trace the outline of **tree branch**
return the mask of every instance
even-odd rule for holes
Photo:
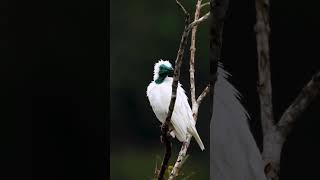
[[[259,78],[258,87],[258,91],[260,100],[260,104],[261,118],[263,132],[264,134],[272,129],[274,125],[273,109],[272,102],[272,93],[271,76],[270,67],[269,44],[269,36],[270,32],[269,21],[269,0],[256,0],[256,23],[255,27],[256,35],[257,46],[258,64]]]
[[[293,102],[287,109],[282,116],[280,120],[277,125],[277,130],[280,131],[281,135],[285,138],[286,138],[292,129],[293,125],[293,124],[298,118],[306,109],[320,94],[320,71],[313,76],[313,77],[302,90]]]
[[[158,180],[162,180],[165,172],[168,166],[169,160],[171,156],[171,144],[169,134],[168,135],[170,120],[171,122],[171,117],[173,112],[176,99],[176,95],[177,89],[180,73],[180,69],[182,62],[185,47],[186,47],[187,43],[187,39],[189,34],[189,30],[188,27],[190,23],[190,18],[189,14],[178,0],[176,0],[176,2],[183,11],[186,17],[185,24],[185,28],[183,32],[178,51],[175,63],[175,67],[174,71],[172,87],[172,94],[169,107],[167,116],[165,122],[162,124],[161,129],[162,134],[161,135],[161,139],[164,144],[165,144],[166,148],[164,159],[162,163],[160,171],[158,176]]]
[[[178,177],[178,173],[182,165],[183,161],[184,157],[185,159],[186,153],[190,144],[190,141],[192,137],[189,133],[187,136],[187,138],[186,142],[183,143],[181,148],[179,154],[172,171],[169,176],[168,180],[173,180],[177,175]]]
[[[259,77],[257,90],[259,95],[260,103],[260,113],[261,123],[263,134],[263,148],[262,157],[264,161],[265,165],[265,171],[266,177],[270,180],[279,180],[280,164],[280,158],[283,141],[279,134],[275,129],[273,113],[272,96],[272,89],[271,78],[270,65],[269,42],[270,27],[269,22],[269,0],[255,0],[256,10],[256,22],[255,27],[257,47],[258,65],[258,71]]]
[[[195,62],[196,40],[197,25],[194,25],[192,28],[191,40],[190,55],[190,70],[189,68],[190,76],[190,87],[191,95],[192,109],[194,109],[194,106],[198,103],[196,102],[195,85],[195,80],[194,76],[195,68],[194,60]],[[203,0],[198,0],[196,6],[195,14],[194,17],[194,21],[196,21],[199,19],[200,13],[200,8],[202,1]]]
[[[184,13],[186,17],[186,18],[189,22],[190,18],[190,16],[188,12],[180,2],[179,0],[176,0],[176,4],[180,7],[178,8],[182,8],[181,9]]]
[[[210,2],[205,2],[207,3],[203,3],[200,7],[201,8],[206,7],[204,6],[210,5]]]
[[[197,105],[198,103],[199,107],[204,97],[207,96],[207,95],[210,91],[210,84],[208,84],[207,87],[206,87],[198,98],[197,101]]]
[[[190,29],[196,26],[202,22],[203,22],[209,18],[210,16],[210,12],[206,13],[205,15],[198,19],[193,21],[189,26],[188,29]]]

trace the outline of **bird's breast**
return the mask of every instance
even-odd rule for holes
[[[164,122],[165,119],[167,114],[170,101],[171,97],[171,86],[167,86],[164,84],[154,84],[152,88],[151,87],[147,93],[150,104],[151,105],[153,110],[157,117],[161,122]]]

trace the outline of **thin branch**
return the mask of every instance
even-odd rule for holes
[[[204,6],[210,5],[210,2],[205,2],[207,3],[203,3],[200,7],[201,8],[206,7]]]
[[[210,12],[207,13],[203,16],[197,20],[193,21],[189,26],[188,29],[190,29],[194,27],[195,26],[196,26],[201,23],[207,20],[210,16]]]
[[[194,109],[194,107],[197,103],[196,99],[195,86],[195,78],[194,74],[195,70],[195,63],[194,65],[195,60],[196,42],[197,25],[194,25],[192,28],[191,40],[190,51],[190,70],[189,68],[190,76],[190,87],[191,95],[192,109]],[[198,0],[196,6],[195,14],[194,17],[194,21],[198,21],[200,14],[200,8],[202,1],[203,0]]]
[[[189,133],[187,136],[187,138],[186,142],[183,143],[177,159],[177,161],[176,161],[172,171],[169,176],[168,180],[173,180],[177,175],[178,177],[178,174],[183,162],[184,157],[185,158],[187,150],[190,144],[190,141],[192,137]]]
[[[198,98],[197,101],[198,106],[200,106],[201,103],[204,97],[208,96],[207,95],[210,91],[210,87],[211,87],[209,83],[207,86],[208,87],[206,87]]]
[[[277,130],[280,131],[281,135],[285,138],[286,138],[291,130],[292,130],[293,124],[298,118],[306,109],[320,94],[320,72],[316,73],[313,77],[302,90],[293,102],[287,109],[282,116],[280,120],[277,125]]]
[[[186,17],[187,20],[188,18],[189,20],[190,16],[188,12],[180,2],[179,0],[176,0],[177,5],[179,6],[184,13]]]
[[[169,126],[175,103],[176,99],[176,95],[177,89],[180,73],[180,69],[182,62],[185,47],[186,47],[187,43],[187,39],[189,34],[189,30],[188,27],[190,23],[190,17],[188,13],[182,5],[178,0],[176,0],[176,1],[179,6],[184,12],[186,17],[185,28],[183,32],[176,59],[175,64],[175,68],[173,77],[172,88],[172,94],[169,107],[167,116],[165,122],[162,124],[161,131],[162,132],[161,137],[162,142],[165,144],[166,148],[165,154],[163,160],[158,178],[158,180],[162,180],[165,172],[168,166],[169,160],[171,156],[171,145],[170,138],[168,132],[169,130]]]

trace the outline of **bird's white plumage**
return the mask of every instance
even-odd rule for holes
[[[176,100],[173,113],[171,119],[171,123],[173,126],[173,132],[177,139],[182,142],[186,142],[187,134],[190,133],[196,140],[202,150],[205,148],[201,140],[195,127],[195,124],[190,106],[188,102],[188,99],[183,88],[182,88],[180,83],[178,83],[177,93]],[[151,82],[147,88],[147,96],[149,100],[151,106],[156,116],[162,124],[165,120],[168,112],[168,108],[170,103],[172,90],[172,86],[173,78],[169,77],[166,77],[163,82],[159,84],[155,83],[155,81],[158,77],[158,69],[161,64],[164,64],[169,67],[172,67],[169,61],[164,61],[160,60],[159,62],[155,64],[154,71],[154,81]]]

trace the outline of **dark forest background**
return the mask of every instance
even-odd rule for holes
[[[168,59],[173,63],[175,59],[183,27],[183,16],[174,2],[170,0],[158,2],[140,0],[131,2],[110,1],[110,8],[110,71],[111,79],[110,83],[111,117],[111,179],[146,179],[152,175],[158,155],[162,157],[164,149],[159,140],[160,129],[158,121],[153,113],[146,96],[146,87],[152,81],[153,65],[159,58]],[[301,1],[271,1],[271,64],[273,91],[273,98],[275,119],[279,119],[281,115],[316,71],[320,69],[320,63],[318,50],[319,46],[320,14],[317,10],[318,2],[308,0],[302,6]],[[256,42],[254,28],[255,20],[255,5],[253,0],[231,1],[224,29],[222,55],[222,61],[226,69],[233,75],[230,80],[243,95],[243,103],[251,116],[250,126],[260,148],[262,139],[259,112],[259,101],[256,89],[257,81],[257,69]],[[319,99],[308,109],[298,121],[283,150],[281,179],[318,179],[317,166],[319,159],[317,135],[320,115],[320,104]],[[201,91],[208,81],[209,67],[208,49],[209,43],[208,22],[199,26],[196,56],[196,71],[197,93]],[[208,179],[209,152],[200,152],[194,141],[189,151],[191,155],[184,168],[187,173],[196,172],[190,179]],[[209,102],[207,98],[201,106],[197,127],[201,137],[208,146],[209,136],[208,121],[211,117],[209,111]],[[182,69],[181,81],[190,97],[188,80],[189,74],[188,58],[190,54],[186,53]],[[189,11],[193,13],[195,1],[183,1]],[[175,141],[174,146],[175,152],[179,150],[180,144]],[[209,10],[205,9],[202,14]]]
[[[1,161],[2,167],[0,179],[14,180],[21,179],[61,180],[66,179],[107,179],[108,175],[108,109],[108,78],[107,33],[108,29],[107,18],[107,1],[56,0],[48,1],[32,0],[28,1],[20,0],[1,0],[0,5],[0,87],[1,155]]]

